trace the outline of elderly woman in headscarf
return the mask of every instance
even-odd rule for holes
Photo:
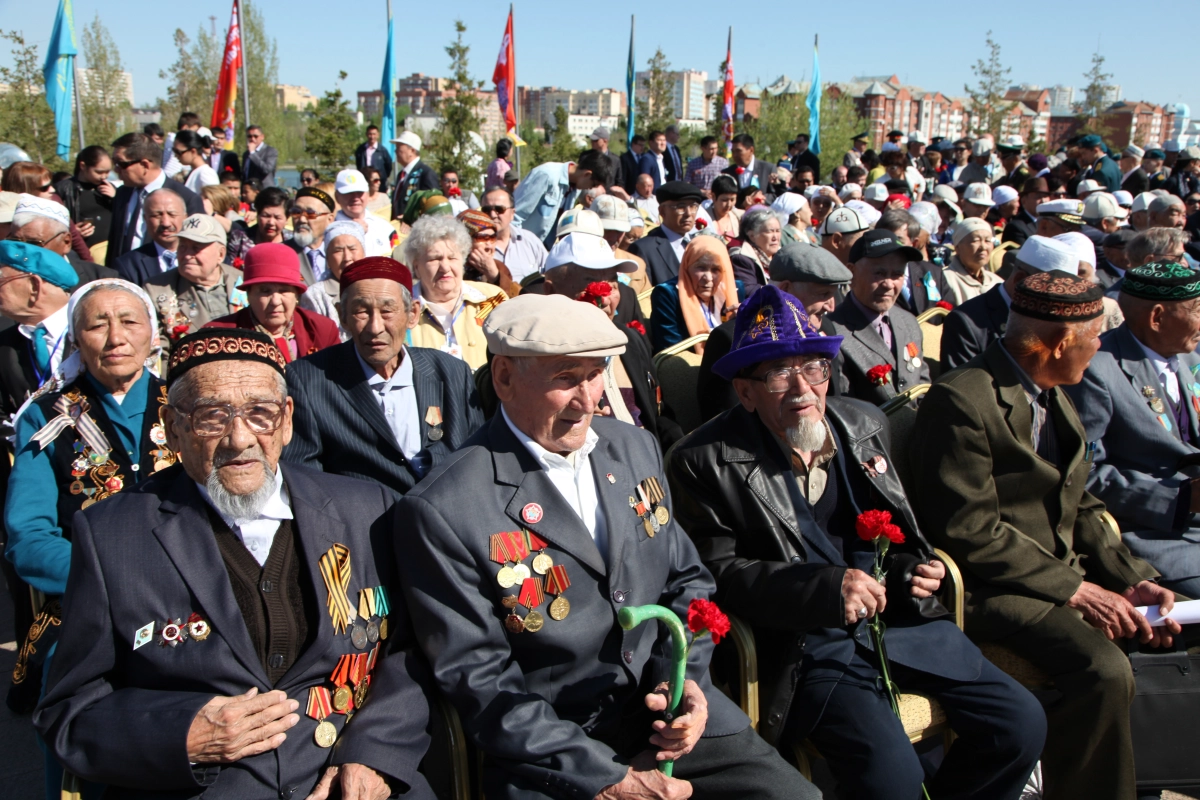
[[[738,305],[741,282],[735,279],[729,254],[721,238],[715,235],[705,234],[697,237],[686,247],[677,277],[656,286],[651,295],[650,335],[653,349],[656,353],[690,337],[710,332],[735,313]],[[705,346],[701,342],[692,349],[701,354]]]
[[[771,206],[771,210],[775,212],[781,224],[781,248],[795,242],[803,242],[819,246],[819,240],[811,230],[812,210],[808,202],[801,193],[787,192],[778,196]]]
[[[409,331],[409,345],[438,349],[464,361],[474,370],[486,362],[486,343],[482,331],[483,323],[493,308],[508,297],[502,288],[488,283],[464,280],[466,261],[472,249],[472,239],[464,225],[452,217],[439,214],[418,219],[403,244],[402,262],[410,266],[414,280],[413,297],[419,304],[417,322]]]
[[[980,218],[966,218],[956,225],[953,236],[954,255],[944,272],[949,289],[948,301],[957,307],[966,301],[986,292],[1003,281],[998,275],[990,270],[990,259],[994,246],[994,234],[991,224]]]
[[[745,212],[740,223],[742,243],[730,249],[729,253],[735,274],[744,285],[747,297],[762,286],[769,284],[769,264],[782,245],[782,226],[776,213],[766,206],[755,206]]]
[[[361,226],[351,220],[338,220],[329,224],[325,230],[323,238],[327,269],[331,276],[307,288],[301,297],[299,304],[301,308],[318,313],[334,321],[339,327],[340,338],[344,341],[347,337],[341,328],[339,307],[340,297],[340,277],[343,270],[351,264],[366,257],[365,235]]]
[[[61,616],[61,597],[65,591],[71,560],[71,525],[75,513],[135,485],[175,463],[176,456],[168,447],[158,411],[166,402],[166,384],[152,371],[159,327],[152,301],[140,287],[120,279],[100,279],[75,290],[68,304],[68,335],[75,349],[52,378],[16,414],[16,454],[8,484],[4,519],[8,532],[7,555],[20,578],[49,599],[19,654],[13,682],[23,682],[31,669],[45,671],[53,650],[53,635]],[[16,242],[1,242],[0,248],[26,248],[28,257],[55,260],[54,269],[73,275],[70,265],[56,253]],[[63,771],[51,756],[46,757],[47,785],[58,786]]]

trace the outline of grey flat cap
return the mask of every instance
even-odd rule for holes
[[[603,357],[624,354],[628,340],[626,334],[615,326],[604,311],[592,304],[574,300],[562,295],[547,295],[527,294],[503,302],[488,315],[483,331],[490,351],[495,355],[514,356],[554,356]]]
[[[853,277],[851,271],[830,252],[816,245],[805,242],[795,242],[779,250],[772,259],[769,266],[769,276],[772,281],[808,282],[823,284],[836,284],[849,283]]]

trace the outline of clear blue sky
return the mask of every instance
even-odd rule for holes
[[[942,16],[930,7],[878,2],[805,4],[717,2],[706,0],[662,4],[616,0],[594,4],[523,0],[516,3],[515,35],[518,83],[581,89],[624,86],[630,13],[638,14],[637,58],[639,69],[660,46],[673,67],[707,70],[712,79],[725,53],[727,25],[734,25],[735,80],[770,82],[783,72],[796,79],[809,75],[813,33],[820,33],[823,79],[836,82],[856,75],[897,74],[904,81],[952,95],[963,95],[963,84],[974,80],[969,66],[985,54],[986,31],[992,29],[1014,83],[1081,85],[1092,54],[1098,47],[1126,99],[1162,103],[1185,102],[1200,112],[1200,90],[1187,69],[1163,69],[1169,62],[1148,53],[1142,23],[1128,16],[1129,4],[1098,0],[1065,24],[1059,8],[1041,1],[1014,0],[999,6],[946,6]],[[386,0],[254,0],[279,48],[280,82],[305,85],[318,94],[334,87],[339,69],[349,73],[344,90],[378,88],[386,39]],[[157,71],[173,62],[172,33],[177,26],[191,35],[214,14],[219,32],[229,22],[230,0],[184,3],[149,0],[73,0],[78,28],[99,14],[115,39],[127,69],[133,73],[136,103],[149,104],[166,91]],[[397,21],[397,74],[446,74],[448,59],[443,48],[452,39],[455,17],[465,21],[473,74],[490,82],[508,8],[502,0],[462,0],[418,3],[392,0]],[[57,6],[56,0],[0,0],[0,28],[20,30],[44,52]],[[5,49],[0,64],[12,60]]]

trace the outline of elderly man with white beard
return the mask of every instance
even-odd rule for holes
[[[731,350],[713,365],[714,371],[733,383],[741,404],[707,422],[675,446],[667,470],[677,517],[717,580],[717,603],[756,628],[762,707],[761,736],[783,750],[808,738],[826,758],[844,796],[859,798],[916,798],[924,781],[932,797],[1017,798],[1042,750],[1046,727],[1044,712],[1030,693],[987,661],[959,629],[934,596],[946,571],[925,539],[891,461],[888,427],[884,413],[863,401],[827,395],[832,362],[843,342],[841,335],[821,336],[810,322],[800,301],[772,285],[756,291],[738,310]],[[882,664],[867,623],[879,614],[887,624],[886,651],[892,679],[906,691],[937,697],[957,735],[935,775],[928,777],[879,683]],[[886,585],[870,575],[875,549],[862,532],[884,513],[890,516],[891,546]]]
[[[292,246],[298,247],[301,260],[301,273],[310,287],[330,277],[326,262],[324,232],[333,220],[336,207],[333,197],[319,188],[306,186],[298,190],[289,210],[293,226]],[[306,266],[311,273],[305,271]]]
[[[270,337],[257,331],[205,328],[179,341],[171,356],[159,440],[180,462],[143,481],[136,491],[122,492],[75,515],[59,642],[34,724],[61,765],[84,779],[107,785],[105,797],[196,796],[219,798],[273,797],[357,800],[435,797],[418,767],[429,743],[425,669],[410,651],[411,634],[390,543],[391,494],[377,485],[279,462],[279,454],[292,435],[292,406],[284,378],[285,360]]]

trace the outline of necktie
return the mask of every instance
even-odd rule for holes
[[[35,359],[39,373],[45,375],[49,372],[51,357],[49,348],[46,341],[48,331],[44,324],[38,324],[33,333],[32,341]]]
[[[312,271],[314,280],[316,281],[323,280],[316,262],[316,251],[311,249],[307,253],[308,260]]]
[[[876,322],[875,328],[883,340],[886,348],[891,352],[893,339],[888,317],[885,315],[881,315]]]
[[[176,265],[176,260],[177,254],[173,251],[163,251],[162,258],[165,264],[164,272],[174,268]]]
[[[141,215],[142,197],[142,191],[138,189],[134,191],[132,210],[128,222],[127,228],[125,232],[123,252],[127,252],[133,249],[132,243],[136,235]]]

